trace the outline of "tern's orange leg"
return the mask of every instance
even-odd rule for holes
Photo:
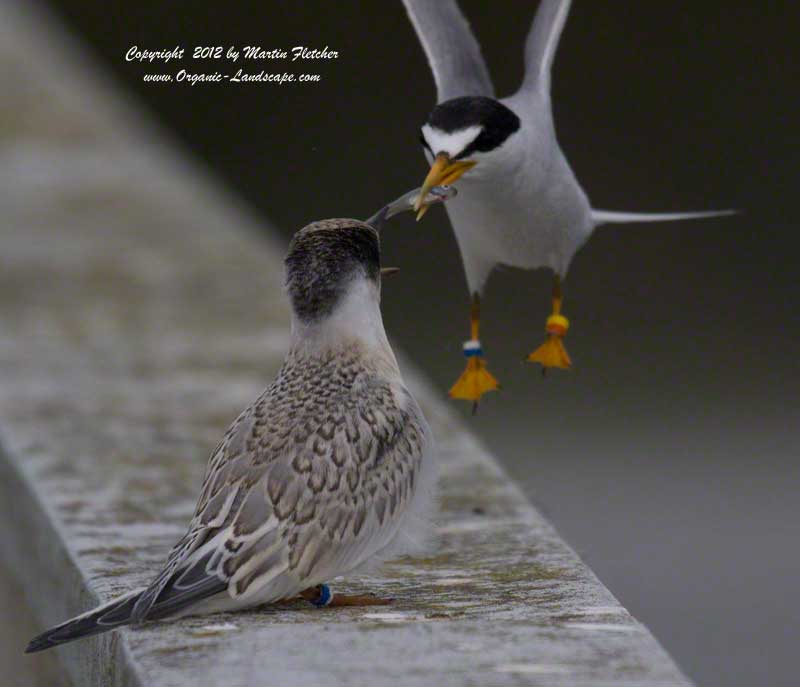
[[[549,368],[554,367],[568,370],[572,365],[571,360],[563,344],[562,340],[568,331],[569,325],[568,319],[561,314],[562,296],[560,276],[555,274],[552,298],[552,314],[547,318],[545,330],[547,337],[544,343],[527,357],[527,361],[539,363],[543,366],[543,374]]]
[[[471,311],[471,339],[464,343],[463,348],[467,363],[464,371],[449,391],[450,398],[471,401],[473,405],[473,415],[476,411],[478,403],[483,394],[498,389],[499,385],[495,377],[488,372],[485,360],[482,356],[482,350],[479,338],[480,316],[480,294],[475,293],[472,300]]]
[[[392,599],[385,599],[370,595],[347,595],[331,592],[327,585],[319,585],[303,591],[299,594],[305,600],[318,607],[370,606],[389,605],[394,602]]]

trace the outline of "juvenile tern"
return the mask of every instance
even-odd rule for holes
[[[498,263],[528,269],[548,266],[554,273],[552,312],[545,323],[546,341],[526,358],[547,367],[570,368],[571,362],[562,341],[570,325],[563,313],[561,283],[577,250],[584,244],[598,225],[606,223],[683,220],[732,214],[727,211],[646,214],[593,210],[557,142],[550,97],[551,67],[570,6],[570,0],[541,0],[525,45],[525,75],[520,89],[510,97],[497,99],[478,44],[454,0],[403,0],[432,70],[437,89],[437,103],[421,129],[421,140],[430,168],[416,203],[419,220],[426,210],[425,195],[433,185],[459,183],[461,194],[446,205],[459,247],[471,296],[471,338],[464,345],[467,368],[450,391],[451,397],[477,402],[485,392],[497,389],[497,380],[487,371],[479,336],[481,294],[491,271]]]
[[[332,219],[312,223],[294,235],[286,260],[287,287],[293,313],[290,349],[276,379],[231,425],[210,459],[195,512],[185,536],[175,545],[163,568],[147,588],[133,592],[53,628],[32,640],[26,651],[33,652],[125,625],[178,616],[241,609],[300,596],[316,605],[372,605],[386,602],[375,597],[332,594],[325,582],[375,561],[420,550],[426,539],[436,476],[435,456],[430,430],[421,410],[405,386],[383,327],[380,309],[381,272],[378,231],[358,220]]]

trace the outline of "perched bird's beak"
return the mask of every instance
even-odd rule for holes
[[[457,180],[467,171],[476,165],[475,161],[462,160],[452,161],[447,153],[438,153],[422,186],[414,207],[417,212],[417,222],[421,219],[427,210],[428,205],[424,204],[424,199],[433,187],[452,184]]]
[[[394,275],[400,272],[400,268],[396,267],[386,267],[380,269],[381,278]]]

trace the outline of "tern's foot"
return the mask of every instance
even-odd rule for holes
[[[528,356],[527,361],[538,363],[543,366],[543,371],[549,368],[569,369],[572,364],[570,357],[563,344],[563,339],[569,327],[569,322],[566,317],[559,314],[553,314],[548,318],[546,326],[547,338],[545,342]]]
[[[500,386],[497,380],[486,368],[486,363],[481,354],[480,342],[473,340],[464,343],[464,352],[468,359],[466,367],[464,371],[449,391],[450,397],[454,399],[473,401],[473,413],[477,407],[477,403],[485,393],[497,390]]]
[[[394,599],[386,599],[377,597],[371,594],[361,595],[349,595],[333,593],[327,585],[323,584],[303,591],[300,596],[312,604],[317,607],[374,606],[390,605]]]
[[[337,593],[333,595],[332,601],[329,605],[333,607],[358,606],[382,606],[391,605],[395,599],[387,598],[381,598],[371,594],[359,595],[346,595]]]

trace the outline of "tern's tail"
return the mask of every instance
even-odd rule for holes
[[[737,214],[739,210],[731,209],[712,211],[669,213],[631,213],[592,209],[591,216],[595,225],[610,223],[627,223],[672,221],[698,219],[725,216]]]
[[[26,653],[31,653],[47,649],[60,644],[70,642],[79,638],[101,633],[130,623],[131,613],[136,602],[143,590],[138,590],[52,628],[31,640],[26,649]]]

